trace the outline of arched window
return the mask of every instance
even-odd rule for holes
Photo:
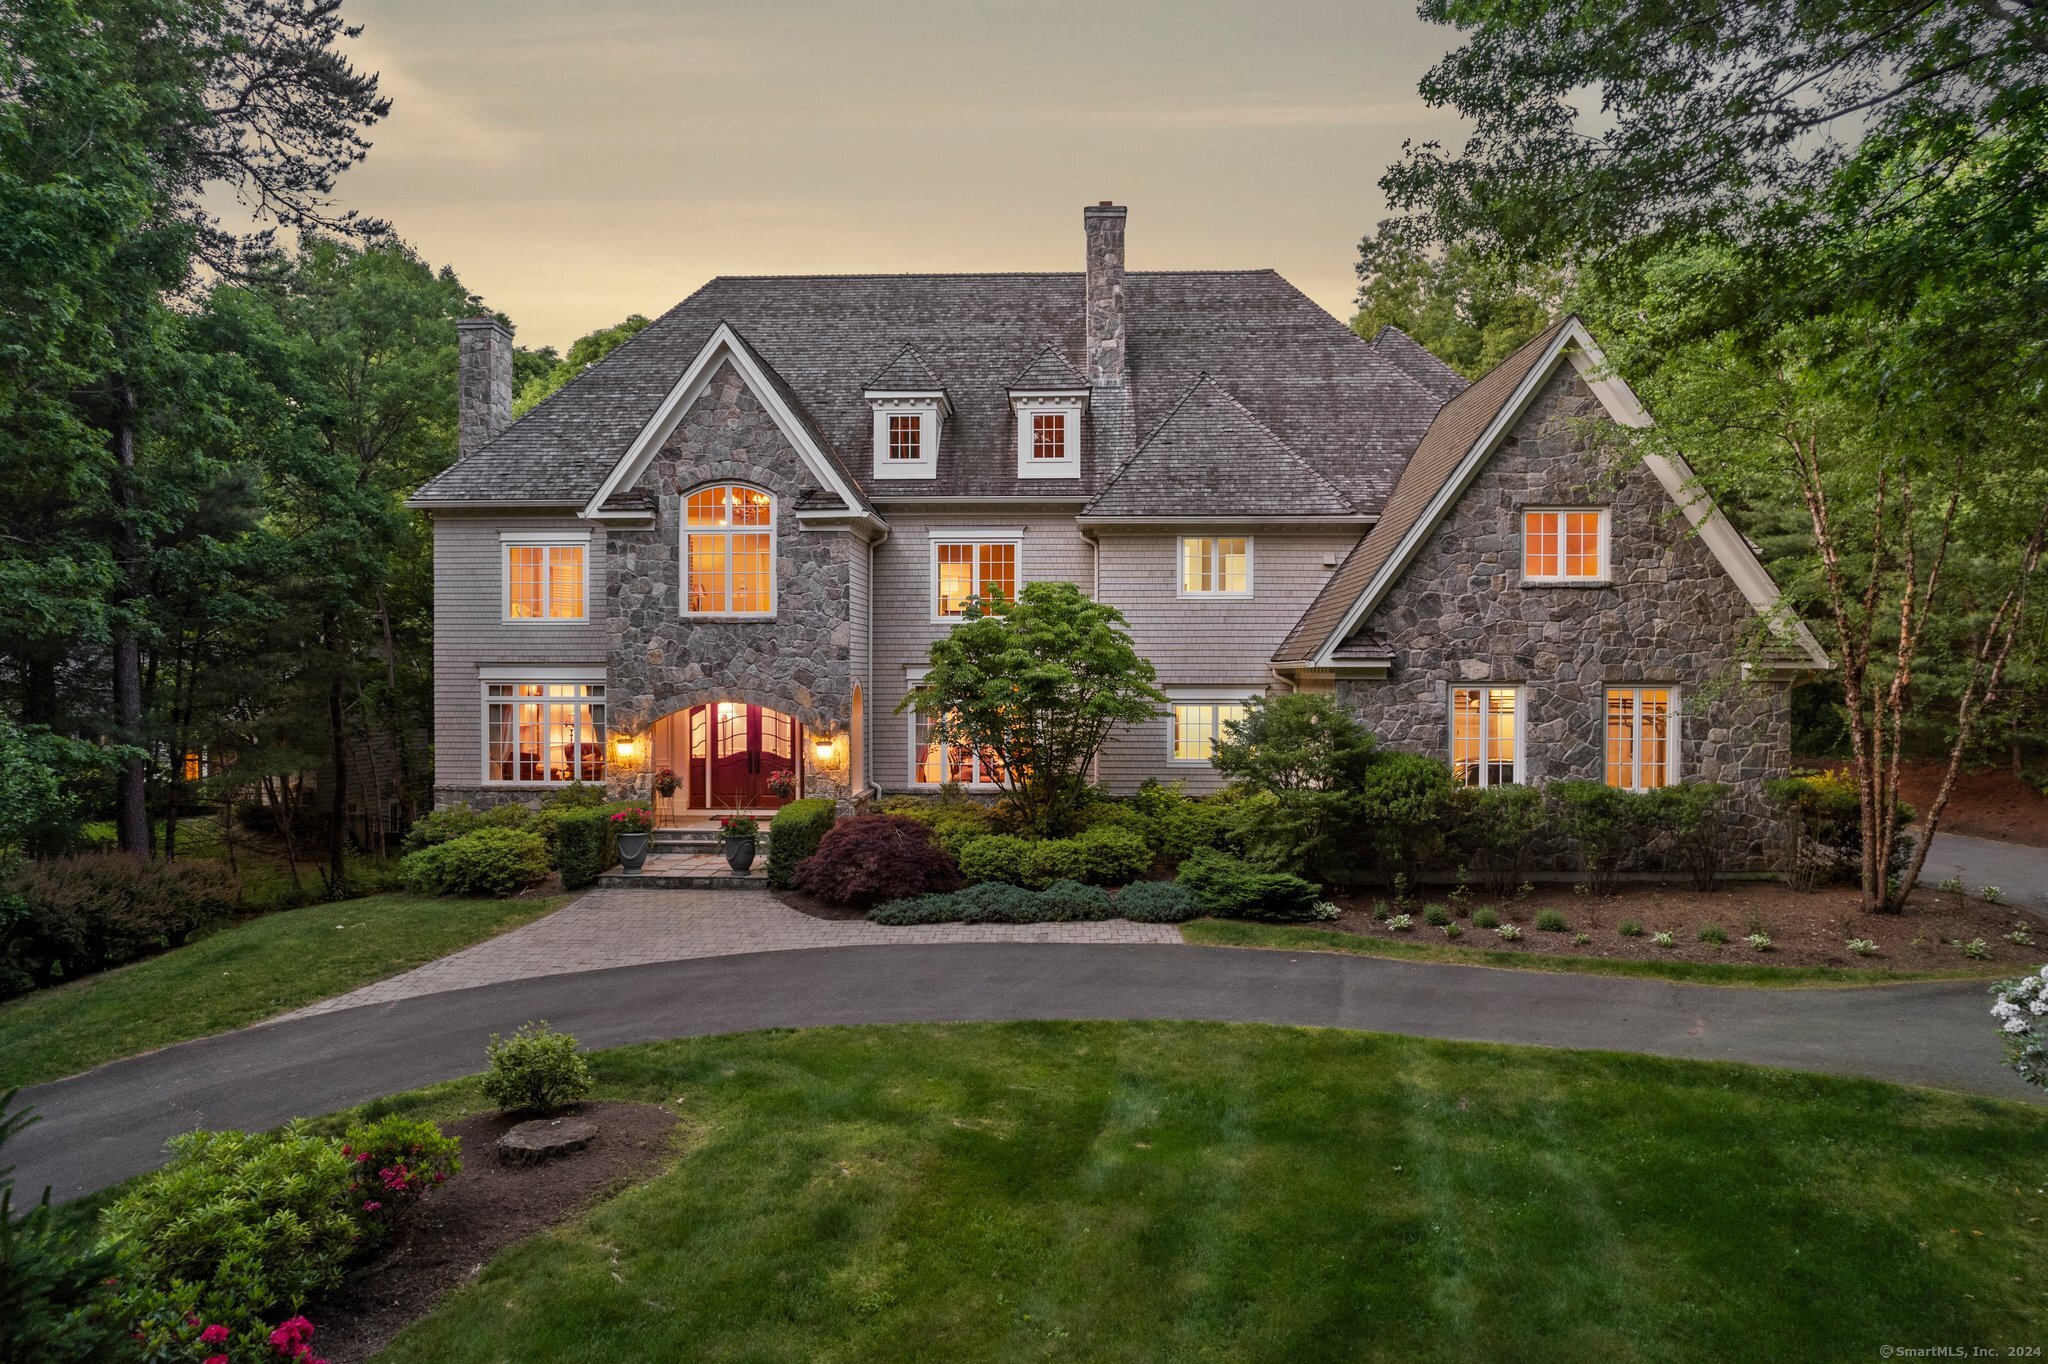
[[[775,609],[774,497],[767,492],[742,485],[720,485],[696,490],[687,496],[683,530],[684,614],[723,616],[772,616]]]

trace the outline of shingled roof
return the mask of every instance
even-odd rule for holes
[[[1009,388],[1052,345],[1062,357],[1085,354],[1082,274],[727,277],[712,281],[416,494],[414,503],[428,507],[512,501],[583,503],[595,492],[722,321],[729,323],[782,385],[823,447],[865,492],[891,498],[1055,495],[1045,480],[1018,479]],[[1360,511],[1377,511],[1440,404],[1433,393],[1270,270],[1210,272],[1132,272],[1125,277],[1129,384],[1094,388],[1082,441],[1082,475],[1070,494],[1092,498],[1203,372],[1216,375],[1250,414]],[[908,345],[940,379],[951,404],[935,479],[869,484],[872,412],[864,393]]]
[[[1571,319],[1560,319],[1443,405],[1404,469],[1378,521],[1346,558],[1273,656],[1275,662],[1304,662],[1320,653],[1350,611],[1479,440],[1514,397],[1532,371],[1548,357]]]
[[[942,392],[944,387],[936,373],[914,345],[905,343],[887,365],[867,381],[865,390],[881,392]]]
[[[1469,385],[1466,379],[1398,327],[1388,324],[1381,327],[1371,344],[1374,349],[1442,401],[1447,401]]]
[[[1069,391],[1087,389],[1088,383],[1060,352],[1055,344],[1048,341],[1021,373],[1009,382],[1010,391],[1029,392]]]

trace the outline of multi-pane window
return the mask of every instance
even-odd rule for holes
[[[1250,586],[1250,541],[1244,537],[1182,537],[1180,542],[1182,567],[1181,590],[1183,595],[1248,595]]]
[[[1451,761],[1455,781],[1468,786],[1497,786],[1521,781],[1519,757],[1519,697],[1515,688],[1485,687],[1460,687],[1452,690]]]
[[[1000,765],[993,754],[980,752],[966,746],[935,740],[933,733],[933,717],[924,711],[914,711],[912,723],[913,783],[924,786],[937,786],[953,783],[969,786],[994,786],[1000,781]]]
[[[1226,725],[1243,720],[1247,713],[1247,706],[1240,702],[1199,702],[1195,703],[1175,703],[1172,708],[1172,760],[1184,762],[1206,762],[1212,760],[1216,741],[1226,736]]]
[[[1064,461],[1067,456],[1067,415],[1062,412],[1040,413],[1031,414],[1032,440],[1032,457],[1034,461]]]
[[[1567,510],[1533,511],[1524,513],[1524,578],[1531,580],[1566,581],[1597,581],[1605,578],[1605,513],[1597,509],[1578,511]]]
[[[586,579],[587,545],[580,543],[524,543],[509,541],[504,543],[505,618],[509,620],[580,620],[586,618]]]
[[[888,415],[888,436],[887,459],[892,462],[916,462],[922,460],[922,417],[916,413]]]
[[[544,783],[595,782],[605,778],[606,746],[603,684],[491,682],[486,684],[486,780],[492,782]]]
[[[687,497],[684,535],[687,570],[686,612],[695,615],[763,616],[773,614],[775,602],[774,499],[769,493],[741,485],[723,485],[694,491]]]
[[[1606,723],[1607,785],[1643,791],[1667,785],[1673,779],[1673,743],[1675,731],[1671,691],[1661,688],[1617,688],[1606,692]]]
[[[969,598],[991,599],[999,592],[1005,601],[1016,601],[1018,586],[1018,545],[1014,542],[939,542],[934,542],[935,566],[935,617],[960,617]]]

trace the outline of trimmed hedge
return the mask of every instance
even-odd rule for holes
[[[1001,882],[983,882],[959,891],[894,900],[869,911],[870,921],[891,925],[921,925],[952,922],[1021,924],[1107,920],[1120,917],[1138,922],[1181,922],[1200,913],[1192,895],[1176,884],[1147,882],[1127,887],[1113,897],[1101,888],[1061,879],[1039,892]]]
[[[563,809],[554,817],[554,838],[555,858],[565,889],[578,889],[592,884],[616,860],[616,840],[608,811],[599,808]]]
[[[1101,823],[1070,839],[1034,839],[1012,834],[986,834],[964,841],[958,855],[962,875],[972,882],[998,882],[1039,890],[1062,880],[1111,885],[1126,883],[1143,875],[1153,862],[1153,853],[1143,837],[1128,828]]]
[[[1212,848],[1197,851],[1180,865],[1179,881],[1192,892],[1203,910],[1211,913],[1279,922],[1309,921],[1320,918],[1318,889],[1313,883],[1287,873],[1262,871],[1239,858]]]
[[[543,879],[550,870],[545,845],[539,834],[512,828],[485,828],[407,855],[400,864],[409,887],[425,894],[510,896]]]
[[[829,799],[811,798],[789,802],[777,810],[770,823],[765,873],[768,884],[776,888],[787,888],[793,884],[798,864],[816,852],[824,836],[836,824],[836,803]]]

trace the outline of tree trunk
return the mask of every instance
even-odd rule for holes
[[[138,569],[139,549],[136,533],[128,515],[136,460],[134,434],[135,399],[132,389],[124,379],[114,385],[117,400],[112,442],[116,465],[112,493],[116,519],[115,533],[118,582],[114,603],[112,651],[114,716],[117,741],[138,750],[116,767],[116,844],[123,853],[148,856],[152,842],[146,803],[146,766],[142,752],[143,706],[140,641],[127,614],[135,602],[134,577]]]
[[[398,761],[401,805],[408,825],[417,821],[418,813],[414,794],[415,784],[406,713],[398,687],[397,657],[385,584],[381,580],[376,588],[390,710],[390,723]]]
[[[346,824],[348,767],[342,669],[339,665],[341,655],[338,625],[330,618],[328,640],[333,670],[328,689],[328,710],[333,778],[329,795],[329,814],[327,836],[328,890],[335,899],[346,896]]]

